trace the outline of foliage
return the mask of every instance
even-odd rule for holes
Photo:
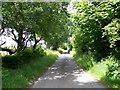
[[[60,46],[57,51],[62,54],[63,52],[63,50]]]
[[[58,52],[54,52],[54,53],[49,50],[45,51],[43,49],[39,48],[38,44],[41,39],[45,40],[46,43],[47,41],[47,45],[54,46],[52,47],[58,48],[60,44],[66,40],[68,35],[68,31],[66,25],[67,21],[67,14],[66,9],[67,3],[63,2],[55,3],[57,2],[3,2],[2,5],[2,28],[0,31],[0,35],[6,35],[7,37],[11,37],[17,44],[17,50],[11,55],[4,56],[2,60],[3,72],[3,87],[6,88],[11,88],[9,87],[16,88],[25,87],[29,82],[44,71],[56,60]],[[34,44],[32,48],[31,47],[29,48],[27,47],[27,43],[32,41]],[[2,44],[4,47],[5,40],[0,46],[0,48]],[[7,51],[11,51],[7,47]],[[6,50],[5,48],[4,51]]]
[[[72,50],[72,46],[77,52],[77,62],[86,69],[88,70],[92,69],[98,76],[98,69],[102,68],[104,68],[100,70],[101,74],[100,78],[102,78],[102,76],[105,81],[104,77],[108,79],[109,78],[117,83],[113,84],[117,87],[119,87],[118,83],[119,81],[119,71],[118,71],[120,56],[119,58],[120,52],[120,1],[114,1],[108,2],[104,0],[104,2],[92,2],[88,1],[82,2],[76,2],[72,4],[71,3],[72,7],[76,12],[74,14],[70,12],[70,16],[68,19],[68,14],[66,8],[67,3],[63,3],[61,2],[57,3],[55,2],[50,3],[52,2],[28,3],[24,2],[24,3],[15,2],[3,3],[2,11],[3,19],[2,25],[2,29],[0,32],[0,34],[3,34],[5,28],[11,28],[10,32],[13,33],[8,35],[12,36],[12,39],[17,42],[17,50],[18,50],[14,55],[8,56],[3,57],[3,66],[6,70],[6,68],[19,69],[23,67],[26,63],[29,64],[35,59],[39,56],[41,57],[45,55],[44,51],[40,48],[37,48],[37,43],[38,45],[39,40],[44,39],[47,43],[47,47],[51,47],[52,46],[54,50],[58,50],[57,49],[61,52],[62,50],[57,48],[60,46],[64,49],[68,49],[68,48]],[[25,49],[26,43],[25,39],[26,40],[30,41],[28,40],[34,41],[34,46],[32,47],[36,49]],[[67,39],[70,34],[72,34],[72,39],[71,43],[66,44]],[[26,78],[21,76],[23,78],[25,78],[23,82],[27,82]],[[13,72],[9,75],[13,75],[14,70]],[[15,35],[15,30],[17,33],[17,35]],[[25,36],[25,33],[27,33],[27,36]],[[107,62],[108,68],[106,65]],[[16,77],[20,77],[19,75]],[[112,86],[112,82],[110,82],[111,84]]]
[[[96,58],[97,61],[100,61],[101,58],[106,57],[111,54],[112,50],[113,51],[111,47],[113,43],[118,44],[117,46],[115,45],[116,48],[119,48],[119,16],[120,6],[119,8],[120,2],[100,2],[96,4],[97,3],[91,3],[88,1],[85,2],[81,2],[73,4],[74,5],[73,8],[75,8],[77,10],[76,14],[71,15],[71,20],[73,23],[74,30],[72,30],[73,34],[74,45],[78,52],[84,53],[85,52],[90,52],[88,51],[94,52],[94,54]]]
[[[114,57],[110,57],[109,63],[107,64],[108,68],[107,73],[106,71],[106,76],[111,77],[111,79],[116,79],[120,80],[120,76],[119,67],[119,62],[115,60],[115,58]]]
[[[40,76],[44,72],[48,69],[48,67],[52,65],[55,61],[56,60],[58,55],[54,53],[58,53],[59,52],[55,52],[48,50],[44,52],[48,52],[47,53],[44,57],[38,56],[36,57],[38,58],[33,58],[30,63],[22,65],[21,68],[15,69],[15,70],[3,67],[2,70],[2,86],[3,90],[5,88],[25,88],[32,84],[35,79],[36,81],[36,77]]]
[[[104,28],[105,30],[104,34],[103,32],[104,36],[107,36],[109,40],[110,44],[110,46],[111,48],[116,47],[116,42],[119,41],[120,35],[119,37],[120,32],[119,34],[120,30],[120,20],[118,19],[113,19],[113,21],[111,23],[104,27],[106,28]],[[118,47],[118,46],[117,45],[117,47]]]
[[[76,13],[72,14],[71,15],[70,19],[72,23],[70,26],[69,26],[72,33],[72,44],[73,46],[76,50],[78,55],[76,56],[78,57],[77,60],[79,64],[87,69],[89,69],[97,76],[101,75],[100,76],[99,78],[106,82],[109,85],[112,87],[120,87],[118,84],[119,84],[119,74],[120,76],[118,69],[120,62],[119,63],[120,57],[119,58],[120,52],[120,16],[120,1],[116,1],[116,2],[111,0],[111,2],[106,2],[105,0],[102,2],[90,2],[89,0],[85,2],[77,2],[72,4],[72,8],[76,10]],[[91,62],[92,60],[92,64]],[[101,67],[101,71],[100,69]]]
[[[110,56],[101,60],[102,61],[98,63],[94,57],[94,54],[91,53],[87,54],[79,54],[81,55],[74,53],[74,57],[77,62],[80,66],[86,70],[88,70],[88,72],[90,72],[93,76],[97,77],[98,80],[102,80],[106,86],[108,86],[110,88],[119,88],[120,86],[120,81],[119,74],[120,76],[118,68],[119,63],[114,61],[116,61],[116,58],[112,56]]]
[[[44,53],[43,49],[39,48],[34,51],[30,48],[28,48],[23,51],[17,52],[16,54],[12,55],[13,56],[8,55],[2,58],[2,66],[8,68],[14,69],[22,67],[22,65],[23,65],[30,62],[35,59],[39,56],[41,57],[45,55],[45,51]]]
[[[90,54],[84,54],[78,55],[80,54],[75,54],[74,56],[76,60],[80,65],[81,67],[87,70],[91,69],[94,65],[95,64],[96,64],[94,57],[92,53],[88,53]]]
[[[36,42],[36,38],[39,37],[41,38],[42,36],[44,39],[44,40],[51,44],[53,44],[53,46],[57,44],[58,45],[67,38],[67,31],[66,24],[67,20],[66,7],[67,3],[62,3],[50,2],[44,3],[46,2],[34,2],[30,3],[26,2],[21,3],[19,2],[4,2],[2,5],[2,13],[3,17],[2,28],[9,28],[14,29],[17,31],[18,35],[16,37],[14,32],[11,33],[15,35],[14,36],[13,40],[15,40],[17,44],[17,49],[20,51],[24,49],[24,43],[26,39],[24,36],[24,32],[26,32],[30,34],[30,37],[28,38],[33,38],[33,39],[35,42],[35,48],[38,40]]]
[[[105,30],[103,34],[103,35],[107,37],[110,43],[110,47],[113,51],[112,52],[115,57],[119,60],[120,60],[119,56],[120,52],[120,19],[116,19],[118,18],[114,19],[113,19],[111,23],[104,27],[104,31]]]

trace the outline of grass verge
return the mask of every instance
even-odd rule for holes
[[[113,77],[114,76],[109,76],[109,78],[106,74],[108,69],[108,64],[111,65],[111,63],[114,63],[113,57],[109,58],[104,58],[106,59],[101,60],[101,62],[96,62],[92,54],[76,54],[76,53],[72,51],[71,53],[74,57],[77,62],[81,67],[85,69],[89,72],[99,80],[100,80],[107,86],[111,88],[120,88],[120,80]]]
[[[24,65],[20,68],[13,70],[15,69],[2,68],[2,75],[3,73],[2,80],[2,88],[24,88],[28,86],[33,80],[34,79],[39,76],[43,74],[42,73],[46,71],[48,68],[50,66],[54,63],[57,58],[59,53],[58,52],[54,52],[49,50],[46,51],[47,54],[43,57],[38,56],[35,60],[33,60],[29,63]]]

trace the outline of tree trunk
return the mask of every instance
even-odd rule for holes
[[[43,38],[41,37],[38,41],[36,35],[34,32],[33,36],[34,34],[35,45],[34,43],[33,49],[36,49],[37,43]]]
[[[23,32],[22,30],[21,30],[18,35],[17,47],[17,51],[21,51],[22,50],[24,46],[23,41],[23,36],[22,38]]]
[[[37,44],[37,40],[35,38],[35,43],[33,47],[33,49],[36,49]]]

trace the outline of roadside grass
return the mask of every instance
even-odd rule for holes
[[[108,66],[107,65],[114,62],[114,60],[109,60],[113,58],[106,58],[102,60],[100,61],[102,62],[95,62],[94,58],[93,58],[92,54],[76,54],[75,51],[72,51],[71,53],[75,59],[78,64],[83,68],[89,72],[99,80],[100,80],[107,86],[111,88],[120,88],[120,80],[115,78],[109,77],[106,75],[108,68]]]
[[[24,65],[20,68],[16,69],[12,69],[4,68],[3,66],[2,71],[2,75],[3,73],[2,80],[2,88],[24,88],[28,86],[28,85],[32,83],[35,78],[43,74],[43,72],[45,72],[48,68],[50,66],[55,62],[59,54],[59,53],[55,51],[56,52],[49,50],[44,51],[47,53],[44,57],[39,56],[35,59],[31,61],[31,62]]]
[[[89,72],[93,75],[99,80],[100,80],[106,85],[111,88],[119,88],[120,90],[120,80],[112,77],[115,75],[111,76],[107,76],[106,74],[108,73],[108,68],[107,64],[110,62],[112,63],[112,61],[109,61],[106,59],[106,60],[96,64],[91,68],[90,67]]]
[[[60,48],[58,48],[59,53],[61,53],[61,55],[64,49]]]
[[[88,70],[92,67],[94,67],[92,66],[96,64],[96,63],[92,54],[91,53],[87,55],[85,54],[79,54],[74,51],[76,50],[74,50],[70,52],[71,56],[72,54],[78,64],[83,68],[86,70]]]

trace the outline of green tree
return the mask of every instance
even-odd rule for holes
[[[23,36],[23,32],[25,31],[30,32],[31,36],[30,38],[34,38],[34,41],[35,43],[33,47],[35,49],[37,44],[41,39],[42,38],[48,42],[53,42],[53,40],[56,40],[51,38],[57,37],[59,40],[57,42],[63,40],[59,37],[63,37],[63,35],[64,35],[64,39],[66,36],[67,38],[66,34],[62,34],[65,32],[63,31],[68,29],[65,29],[65,26],[67,21],[67,17],[66,8],[65,6],[68,4],[64,3],[55,3],[46,2],[48,3],[43,2],[37,3],[36,2],[30,3],[25,2],[23,3],[16,2],[9,3],[5,3],[5,1],[2,5],[3,23],[3,29],[7,27],[8,28],[15,29],[18,33],[18,38],[14,37],[14,39],[17,43],[17,50],[19,51],[23,50],[25,46],[24,44],[25,38]],[[37,40],[37,37],[41,38]]]
[[[98,61],[102,58],[108,56],[111,52],[111,43],[108,37],[111,35],[106,35],[106,36],[103,34],[107,32],[107,30],[105,31],[104,29],[108,28],[106,27],[107,25],[110,26],[109,24],[114,20],[112,19],[119,18],[119,14],[120,8],[119,9],[120,2],[101,2],[97,3],[93,2],[92,4],[88,1],[84,2],[81,2],[73,4],[73,9],[74,7],[77,11],[76,14],[71,15],[72,21],[73,21],[73,25],[72,25],[75,29],[74,31],[73,29],[74,35],[75,40],[74,38],[75,47],[77,47],[79,52],[88,52],[90,51],[94,53],[98,60]],[[117,31],[113,30],[115,31],[110,30],[112,31],[109,30],[109,33],[117,33]],[[118,28],[117,28],[118,30],[120,29]],[[106,28],[104,28],[105,26]]]

